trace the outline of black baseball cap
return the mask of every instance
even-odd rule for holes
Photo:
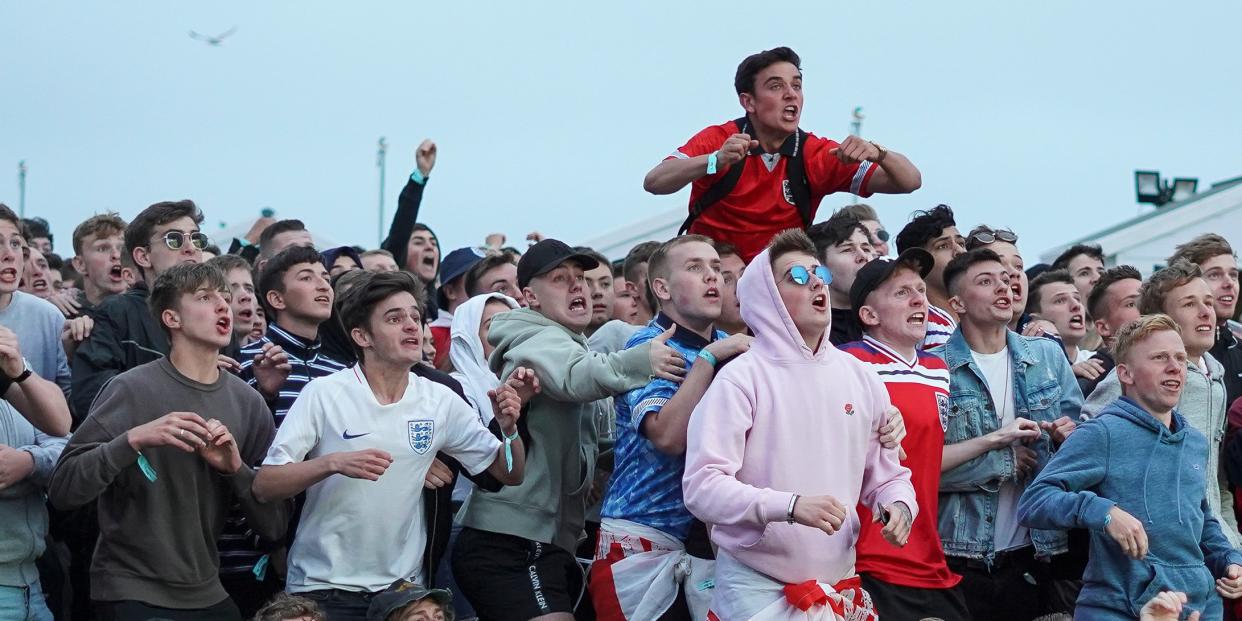
[[[519,289],[526,287],[533,278],[549,272],[567,261],[575,261],[585,270],[595,269],[599,264],[598,260],[587,254],[576,252],[564,242],[554,239],[544,239],[529,248],[521,257],[517,266],[517,276]]]
[[[918,272],[921,278],[926,278],[933,268],[935,263],[933,256],[928,252],[920,248],[909,248],[895,258],[884,257],[875,259],[860,268],[850,289],[849,298],[853,312],[857,314],[865,302],[868,295],[887,281],[898,268],[911,263],[917,265]]]
[[[367,613],[367,621],[384,621],[394,612],[413,603],[430,598],[442,607],[451,605],[453,596],[451,592],[445,589],[430,589],[407,580],[398,580],[372,598]],[[452,616],[446,616],[450,621]]]

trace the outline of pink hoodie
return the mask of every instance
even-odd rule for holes
[[[831,585],[854,574],[855,549],[860,527],[855,507],[860,502],[873,509],[898,501],[906,503],[916,517],[918,511],[908,469],[900,465],[897,450],[881,448],[878,433],[890,403],[884,384],[857,359],[832,347],[826,333],[817,352],[809,349],[783,305],[766,250],[751,262],[737,285],[742,317],[756,335],[751,350],[723,367],[692,414],[689,425],[685,475],[683,481],[685,504],[694,515],[713,527],[711,540],[745,565],[789,585],[813,579]],[[794,493],[804,496],[831,495],[850,509],[845,526],[835,535],[784,521]]]

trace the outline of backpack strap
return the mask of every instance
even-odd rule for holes
[[[678,235],[685,234],[697,219],[710,207],[728,195],[736,186],[745,166],[745,158],[743,160],[733,165],[721,179],[710,186],[690,208],[688,216],[678,230]],[[749,122],[745,116],[734,121],[740,133],[746,133],[749,128]]]
[[[805,171],[805,159],[804,154],[807,137],[807,133],[800,128],[797,131],[797,141],[794,146],[794,152],[786,165],[786,177],[790,194],[803,223],[803,229],[811,225],[813,217],[810,188]]]

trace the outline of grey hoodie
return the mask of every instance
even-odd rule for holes
[[[585,523],[586,495],[592,481],[597,453],[597,436],[594,401],[647,384],[650,375],[649,344],[607,355],[589,351],[584,337],[530,309],[517,309],[494,316],[487,338],[495,347],[488,364],[498,377],[505,378],[519,365],[535,370],[542,392],[531,400],[520,422],[527,451],[525,477],[522,485],[505,487],[496,493],[472,493],[461,513],[463,526],[553,544],[573,553]]]
[[[1177,410],[1191,426],[1206,437],[1208,449],[1207,471],[1215,474],[1215,484],[1207,484],[1207,498],[1212,514],[1220,520],[1226,536],[1235,549],[1242,549],[1242,538],[1239,534],[1233,498],[1220,462],[1220,453],[1226,427],[1227,407],[1223,365],[1206,353],[1202,356],[1207,374],[1193,361],[1188,362],[1187,378]],[[1089,419],[1097,417],[1104,408],[1122,396],[1120,383],[1113,369],[1087,398],[1082,409],[1082,418]]]

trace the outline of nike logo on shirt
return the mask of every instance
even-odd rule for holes
[[[370,432],[359,434],[349,434],[347,430],[342,432],[342,438],[345,440],[349,440],[354,439],[368,435],[370,435]]]

